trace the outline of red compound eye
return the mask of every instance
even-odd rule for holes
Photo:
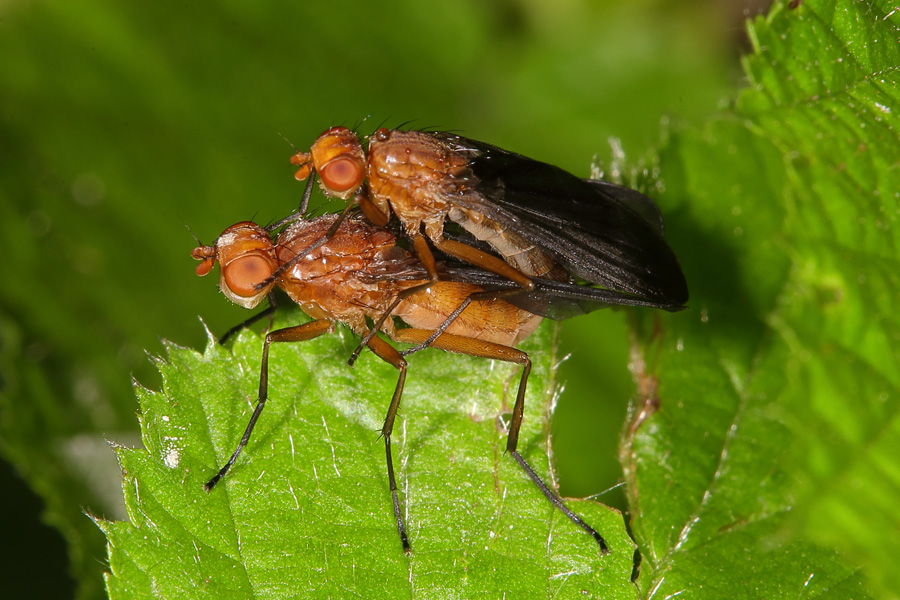
[[[225,284],[235,295],[246,298],[256,296],[261,292],[255,287],[273,273],[272,265],[264,257],[257,255],[249,255],[231,261],[223,270],[223,276]]]
[[[320,170],[319,174],[324,185],[329,189],[339,193],[343,193],[356,188],[361,184],[365,176],[361,164],[352,157],[342,157],[331,161]]]

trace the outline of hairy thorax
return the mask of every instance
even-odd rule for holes
[[[416,131],[405,132],[380,129],[372,137],[369,144],[368,180],[371,201],[387,215],[390,207],[403,224],[408,234],[417,234],[424,223],[427,236],[438,242],[441,236],[443,221],[449,210],[448,199],[465,192],[465,181],[467,173],[467,159],[430,136]]]
[[[394,279],[384,275],[385,269],[405,267],[404,252],[395,245],[397,239],[386,231],[374,228],[359,221],[347,220],[341,226],[334,237],[299,260],[282,276],[283,288],[294,301],[311,317],[343,322],[359,335],[368,331],[366,317],[377,319],[387,308],[400,291],[418,282]],[[285,263],[323,236],[335,218],[322,218],[310,221],[299,221],[287,229],[278,239],[279,262]],[[391,322],[387,320],[385,330],[390,334],[393,330]],[[379,273],[380,277],[371,277],[373,271]]]

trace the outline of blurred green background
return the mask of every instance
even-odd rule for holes
[[[0,439],[4,561],[0,573],[8,597],[71,596],[78,577],[80,597],[101,597],[104,537],[81,512],[123,519],[120,476],[106,440],[138,444],[132,376],[142,385],[158,388],[159,376],[145,354],[161,354],[160,338],[200,349],[206,340],[198,315],[218,334],[248,315],[216,292],[214,279],[197,279],[189,252],[194,245],[185,223],[207,244],[229,224],[249,218],[266,223],[293,210],[302,191],[286,159],[331,125],[411,125],[450,129],[588,176],[593,157],[610,164],[610,137],[618,138],[632,164],[650,155],[660,136],[661,119],[670,118],[669,128],[702,120],[744,83],[738,60],[744,43],[743,20],[763,10],[754,2],[647,0],[609,2],[578,0],[469,0],[450,3],[350,1],[327,4],[279,1],[255,4],[227,0],[219,3],[1,0],[0,5],[0,247],[3,253],[0,301]],[[587,496],[624,508],[621,491],[610,491],[622,477],[615,453],[627,400],[632,391],[624,313],[605,311],[564,324],[560,356],[572,355],[561,367],[562,393],[552,431],[562,495]]]

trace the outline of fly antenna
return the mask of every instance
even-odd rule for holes
[[[297,148],[291,140],[284,135],[278,131],[277,135],[290,145],[292,149],[295,153],[299,151]]]
[[[199,238],[193,231],[188,224],[183,218],[179,216],[179,217],[186,228],[187,228],[191,235],[195,240],[198,246],[204,246],[204,245]]]

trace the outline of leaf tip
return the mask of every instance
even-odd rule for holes
[[[198,316],[198,320],[199,320],[206,334],[207,339],[207,343],[206,354],[214,348],[218,346],[218,340],[206,323],[202,316]]]

